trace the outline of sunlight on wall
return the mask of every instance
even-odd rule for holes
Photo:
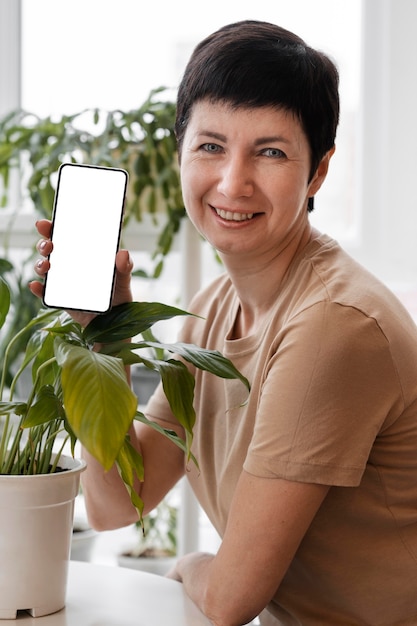
[[[54,0],[23,0],[23,105],[42,114],[53,112],[68,112],[98,105],[106,109],[135,107],[146,96],[150,89],[162,84],[176,86],[190,52],[199,40],[224,24],[243,19],[261,19],[274,22],[296,32],[310,44],[322,49],[335,57],[341,69],[345,106],[357,106],[359,84],[357,78],[360,59],[359,41],[360,23],[360,0],[352,0],[348,3],[338,0],[297,0],[290,2],[279,0],[265,0],[254,7],[253,0],[244,0],[233,6],[221,0],[213,0],[205,6],[190,0],[166,0],[158,3],[158,16],[149,10],[149,6],[135,0],[120,0],[116,3],[111,0],[75,0],[58,3]]]

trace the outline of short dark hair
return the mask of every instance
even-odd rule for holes
[[[338,71],[331,59],[323,53],[308,46],[301,38],[287,30],[271,23],[248,20],[224,26],[199,43],[192,54],[179,87],[177,99],[177,115],[175,129],[180,153],[184,135],[194,103],[207,98],[214,102],[222,101],[237,107],[253,107],[272,106],[294,113],[301,123],[308,140],[311,151],[311,163],[310,178],[314,174],[322,158],[334,145],[339,116]]]

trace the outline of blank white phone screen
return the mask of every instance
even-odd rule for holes
[[[53,250],[50,255],[50,268],[46,278],[43,298],[45,306],[66,309],[75,309],[102,313],[110,309],[115,272],[115,258],[119,244],[122,221],[124,201],[128,177],[127,172],[121,169],[67,163],[60,166],[54,206],[52,233]]]

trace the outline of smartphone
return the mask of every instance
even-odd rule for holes
[[[124,169],[80,164],[64,163],[59,169],[53,210],[51,238],[53,243],[53,249],[49,257],[50,267],[45,280],[43,300],[45,306],[49,307],[103,313],[110,310],[115,276],[115,258],[119,246],[128,176]]]

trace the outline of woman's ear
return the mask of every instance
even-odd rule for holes
[[[320,162],[315,173],[309,183],[308,192],[308,196],[311,197],[315,195],[318,191],[322,185],[327,175],[329,166],[330,160],[334,153],[336,149],[334,145],[324,156]]]

